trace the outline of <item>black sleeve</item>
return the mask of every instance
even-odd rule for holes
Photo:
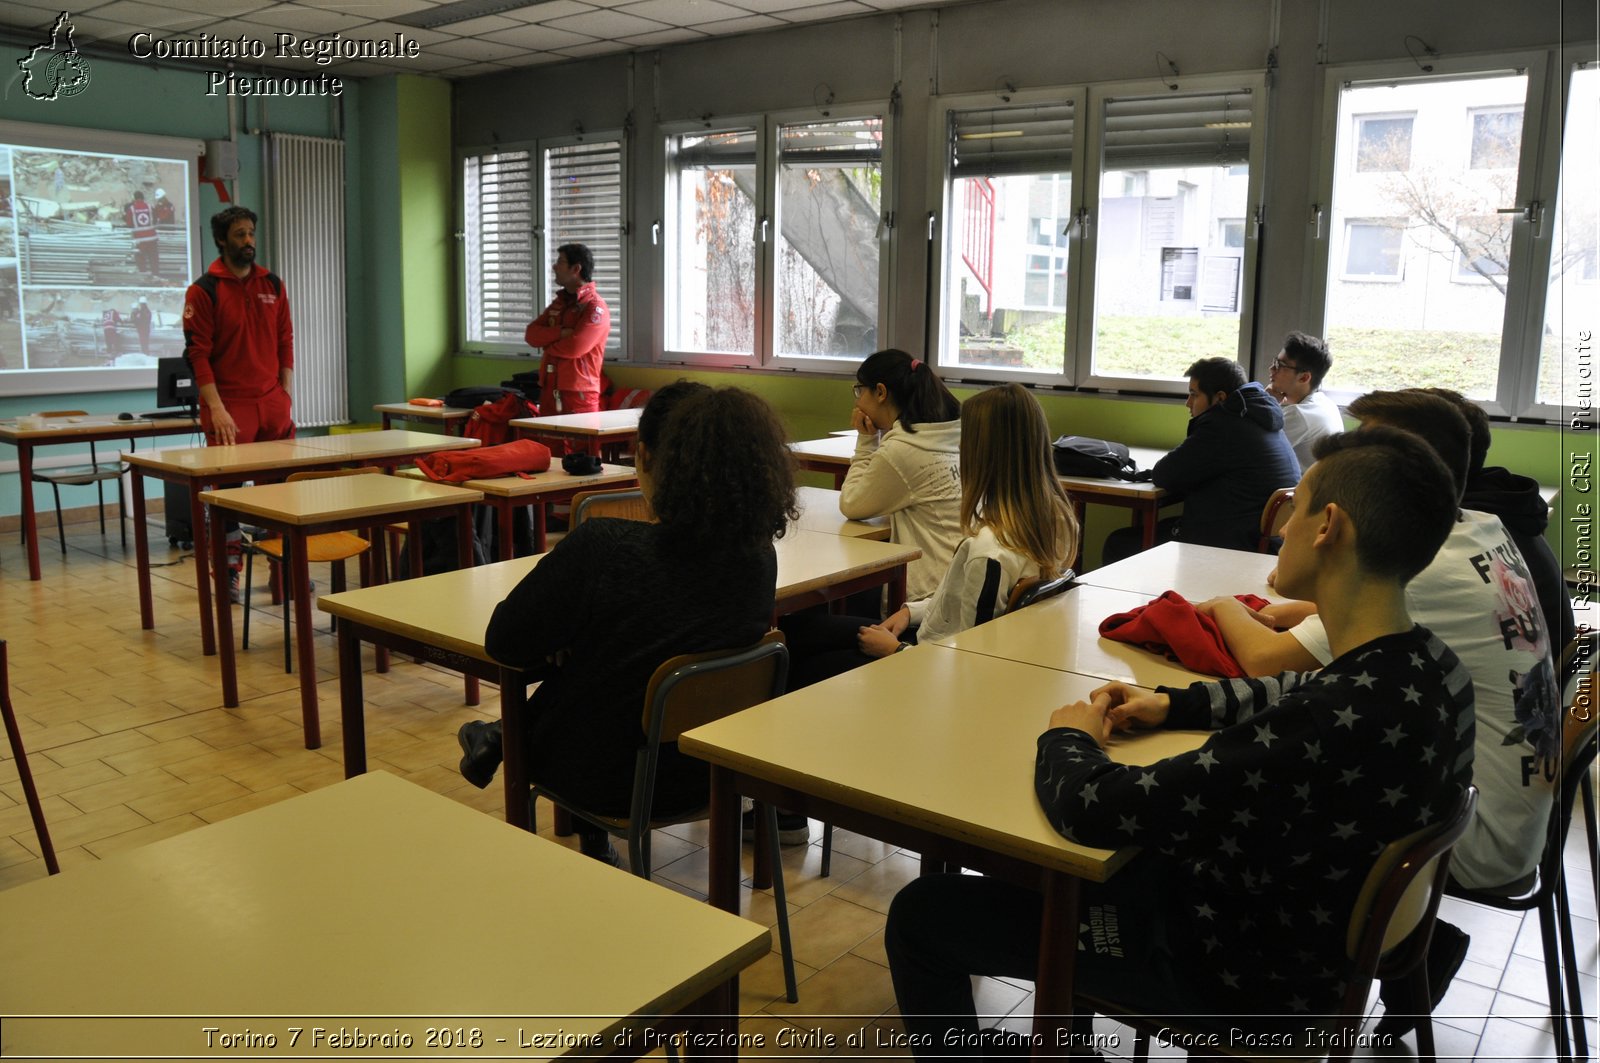
[[[1271,708],[1285,695],[1319,673],[1311,672],[1284,672],[1279,675],[1194,683],[1185,688],[1157,687],[1157,692],[1167,694],[1171,702],[1164,728],[1183,730],[1217,730],[1245,720]]]
[[[552,551],[519,582],[493,611],[485,635],[485,648],[493,658],[505,664],[523,668],[537,667],[588,629],[592,603],[602,596],[595,593],[596,574],[608,570],[607,521],[588,521],[561,540]]]

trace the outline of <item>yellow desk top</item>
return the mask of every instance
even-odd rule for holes
[[[1217,678],[1192,672],[1147,650],[1098,636],[1098,626],[1106,617],[1146,604],[1151,598],[1137,593],[1081,584],[1057,596],[960,633],[938,643],[969,652],[1095,677],[1101,681],[1114,680],[1145,687],[1184,686],[1196,681]]]
[[[296,440],[308,449],[342,456],[350,459],[379,458],[431,453],[443,450],[469,449],[481,445],[477,439],[398,429],[391,429],[372,432],[361,432],[305,438]]]
[[[1216,596],[1250,593],[1275,601],[1288,600],[1266,585],[1266,577],[1277,564],[1275,555],[1173,542],[1168,542],[1115,563],[1081,575],[1079,583],[1135,592],[1153,599],[1168,590],[1175,590],[1190,601],[1202,601]]]
[[[516,1049],[515,1032],[609,1038],[640,1023],[627,1017],[678,1010],[769,951],[769,930],[587,858],[385,773],[376,772],[0,892],[7,959],[0,967],[1,1053],[132,1058],[239,1054],[206,1048],[202,1027],[275,1033],[280,1054],[383,1058],[428,1054],[424,1031],[429,1027],[481,1027],[486,1047],[457,1055],[548,1056],[558,1051]],[[310,1045],[313,1027],[413,1035],[414,1048],[339,1052]],[[90,1019],[98,1014],[192,1016],[172,1019]],[[286,1052],[291,1025],[305,1028],[296,1052]]]
[[[580,435],[629,434],[636,432],[642,408],[624,409],[514,419],[509,423],[515,429]]]
[[[404,635],[446,650],[485,661],[493,661],[483,648],[485,629],[493,610],[517,584],[547,553],[373,587],[317,596],[317,607],[336,616],[347,617],[388,632]],[[776,542],[778,599],[900,563],[897,559],[918,556],[917,550],[814,532],[792,532]],[[344,480],[381,479],[375,476],[340,478]],[[303,483],[340,482],[317,480]]]
[[[796,525],[797,529],[887,542],[890,533],[888,518],[881,517],[864,520],[851,520],[844,518],[840,512],[840,491],[818,487],[798,486],[797,501],[802,511]]]
[[[149,433],[153,430],[179,432],[190,429],[198,429],[199,419],[185,417],[156,419],[144,418],[121,420],[114,414],[88,414],[74,417],[47,419],[41,428],[25,429],[19,427],[15,418],[0,419],[0,442],[15,443],[19,441],[49,442],[51,437],[71,433],[115,438],[127,436],[129,432]]]
[[[481,491],[405,477],[363,475],[314,479],[204,491],[199,495],[202,502],[224,506],[235,513],[297,525],[306,525],[347,518],[351,521],[437,506],[442,507],[481,500]]]
[[[637,483],[637,471],[631,466],[603,464],[600,474],[581,476],[569,475],[558,464],[543,472],[530,474],[529,478],[511,476],[467,481],[463,486],[482,491],[486,495],[509,497],[533,496],[562,490],[624,489]]]
[[[829,586],[905,564],[920,557],[921,550],[913,547],[813,531],[791,529],[783,538],[776,541],[778,564],[778,599],[784,598]]]
[[[154,471],[174,472],[194,476],[204,476],[326,464],[331,460],[327,452],[306,447],[301,440],[283,440],[221,446],[184,447],[121,453],[122,460],[132,465]]]
[[[927,644],[894,655],[684,734],[679,748],[702,759],[1035,864],[1101,882],[1131,857],[1132,850],[1113,852],[1069,843],[1052,829],[1032,792],[1037,737],[1047,728],[1050,713],[1061,704],[1086,698],[1099,679]],[[1198,747],[1202,734],[1162,731],[1113,741],[1110,754],[1121,763],[1143,764]]]
[[[374,404],[373,411],[380,413],[386,413],[395,416],[415,417],[419,419],[445,421],[465,419],[473,413],[473,409],[444,406],[419,406],[404,402]]]
[[[840,435],[832,435],[823,438],[793,442],[789,444],[791,451],[799,457],[818,463],[847,466],[851,463],[855,452],[857,437],[856,432]]]

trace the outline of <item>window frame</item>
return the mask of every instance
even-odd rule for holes
[[[1364,215],[1344,219],[1344,237],[1342,247],[1341,266],[1338,275],[1340,281],[1355,283],[1399,284],[1405,280],[1406,270],[1406,233],[1410,220],[1404,217],[1373,217]],[[1400,244],[1398,251],[1396,271],[1392,274],[1365,274],[1348,272],[1351,228],[1359,225],[1393,229],[1398,232]]]
[[[1071,224],[1067,246],[1068,290],[1066,336],[1061,371],[1019,373],[1013,368],[957,365],[945,344],[954,331],[948,315],[959,310],[948,305],[952,270],[949,248],[956,209],[948,159],[948,133],[950,112],[996,108],[998,97],[992,92],[939,95],[930,100],[928,195],[935,214],[930,249],[935,281],[930,285],[928,319],[935,333],[927,338],[934,365],[949,379],[982,382],[1024,381],[1033,385],[1169,395],[1186,394],[1187,380],[1180,378],[1122,376],[1093,372],[1095,313],[1095,270],[1101,181],[1104,170],[1104,103],[1111,98],[1167,95],[1171,85],[1160,79],[1139,79],[1006,92],[1005,106],[1024,107],[1073,102],[1074,116],[1072,164],[1072,215],[1086,217],[1089,225]],[[1261,72],[1238,72],[1180,78],[1180,95],[1247,89],[1253,99],[1243,248],[1228,248],[1240,261],[1239,335],[1235,358],[1247,371],[1254,344],[1256,284],[1260,233],[1251,220],[1262,212],[1270,86]]]
[[[1344,278],[1332,270],[1332,231],[1346,220],[1335,213],[1333,195],[1340,155],[1339,108],[1342,91],[1362,85],[1473,79],[1511,73],[1525,74],[1527,83],[1514,205],[1520,209],[1537,200],[1549,215],[1554,198],[1561,147],[1564,107],[1554,116],[1548,115],[1553,68],[1566,66],[1553,61],[1550,49],[1432,57],[1433,72],[1420,76],[1415,63],[1401,60],[1330,65],[1322,71],[1320,128],[1321,156],[1312,170],[1311,207],[1306,245],[1305,329],[1318,335],[1326,335],[1329,284]],[[1562,416],[1561,408],[1534,403],[1538,358],[1521,358],[1520,351],[1538,349],[1537,338],[1542,328],[1550,249],[1549,225],[1536,235],[1530,223],[1519,214],[1514,216],[1494,397],[1476,400],[1490,415],[1552,420]],[[1342,405],[1355,396],[1353,391],[1329,390]],[[1470,155],[1470,143],[1463,159],[1463,170],[1469,172]],[[1556,95],[1563,100],[1567,84],[1563,80]],[[1362,177],[1350,160],[1349,176]],[[1449,270],[1453,280],[1457,266],[1453,259]],[[1535,346],[1526,347],[1530,334]]]
[[[529,178],[533,223],[530,229],[529,252],[540,273],[532,281],[536,304],[532,314],[537,315],[553,297],[551,266],[556,247],[548,244],[546,229],[548,204],[546,150],[596,141],[615,141],[619,142],[620,249],[619,278],[621,301],[626,301],[630,285],[629,258],[630,230],[629,139],[625,130],[619,129],[555,136],[495,144],[462,146],[455,151],[454,179],[461,230],[456,241],[457,259],[457,290],[462,310],[456,330],[458,354],[534,358],[534,351],[524,343],[468,339],[471,327],[468,288],[467,232],[473,221],[466,216],[465,166],[469,158],[527,150],[530,156]],[[607,346],[618,344],[615,355],[608,349],[605,362],[628,361],[630,316],[624,307],[621,328],[614,326]]]
[[[893,177],[894,113],[888,100],[830,106],[826,114],[811,108],[724,115],[694,120],[663,121],[657,126],[657,165],[662,176],[661,221],[655,256],[662,279],[660,304],[654,322],[662,341],[658,362],[719,368],[776,369],[851,377],[868,352],[855,356],[785,354],[777,351],[777,258],[782,209],[778,187],[781,146],[780,130],[786,126],[875,118],[882,122],[881,186],[884,198],[880,201],[877,330],[880,338],[892,334],[892,230],[887,220]],[[679,182],[670,147],[677,138],[690,134],[753,129],[756,137],[755,207],[755,302],[751,353],[686,350],[676,343],[679,300],[669,256],[676,234]],[[769,236],[763,241],[759,235],[764,222]]]
[[[1411,171],[1415,145],[1415,124],[1417,116],[1417,111],[1375,111],[1351,115],[1353,126],[1353,134],[1356,139],[1355,149],[1350,155],[1351,174],[1371,174],[1402,173]],[[1406,162],[1405,167],[1395,170],[1363,169],[1360,164],[1361,147],[1360,140],[1364,125],[1369,122],[1380,121],[1392,121],[1404,118],[1410,124],[1408,130]]]

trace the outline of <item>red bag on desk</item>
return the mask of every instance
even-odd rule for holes
[[[463,429],[463,436],[480,439],[487,446],[499,445],[511,441],[514,434],[509,424],[512,419],[532,416],[531,408],[523,397],[515,392],[507,391],[497,400],[477,406]]]
[[[1124,613],[1113,614],[1100,623],[1099,634],[1112,640],[1135,644],[1174,660],[1192,671],[1230,678],[1242,678],[1245,674],[1229,651],[1216,624],[1212,619],[1197,612],[1192,604],[1175,591],[1168,590],[1155,600]],[[1250,608],[1258,611],[1270,602],[1255,595],[1242,594],[1236,598]]]
[[[509,443],[469,450],[439,452],[414,459],[417,467],[431,480],[437,482],[460,483],[475,479],[486,479],[548,470],[551,463],[550,451],[545,445],[533,440],[518,440]]]

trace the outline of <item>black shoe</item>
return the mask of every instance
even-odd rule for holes
[[[468,721],[458,731],[458,741],[464,753],[459,765],[460,774],[479,789],[488,788],[503,758],[501,729],[499,724],[481,721]]]
[[[780,810],[777,815],[779,845],[792,846],[808,844],[810,839],[809,819],[802,814],[785,812]],[[741,819],[742,835],[745,840],[754,840],[756,831],[755,811],[753,809],[744,813]]]
[[[1427,955],[1427,966],[1429,985],[1429,1013],[1436,1009],[1465,959],[1471,937],[1453,925],[1441,920],[1436,920]],[[1391,991],[1391,982],[1385,980],[1380,986],[1380,998],[1385,1004],[1386,1013],[1375,1026],[1373,1032],[1378,1035],[1397,1038],[1417,1028],[1417,1016],[1395,1012],[1394,1007],[1406,1008],[1398,1001],[1402,994],[1397,983]]]

